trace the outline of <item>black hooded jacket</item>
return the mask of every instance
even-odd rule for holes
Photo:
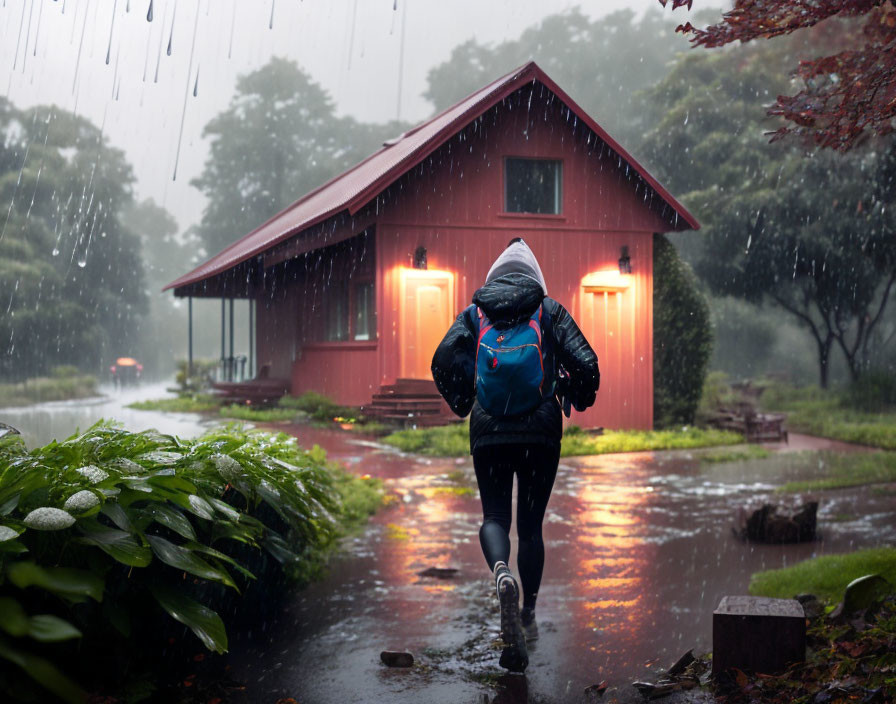
[[[438,389],[454,413],[462,418],[472,411],[470,426],[471,451],[484,445],[534,443],[559,446],[562,435],[561,406],[556,396],[547,398],[531,412],[516,416],[497,417],[487,414],[478,404],[474,387],[477,338],[476,306],[480,306],[490,321],[514,321],[528,318],[542,302],[550,321],[544,325],[544,342],[545,370],[558,380],[558,365],[569,374],[569,379],[560,385],[558,393],[569,397],[579,411],[593,404],[600,378],[597,357],[573,319],[561,304],[546,296],[540,283],[530,276],[518,273],[509,273],[492,280],[474,293],[472,305],[459,314],[435,352],[432,364],[432,373]]]

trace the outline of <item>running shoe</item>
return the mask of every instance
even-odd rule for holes
[[[505,566],[496,568],[496,588],[500,604],[501,626],[501,637],[505,646],[500,657],[499,665],[513,672],[524,672],[528,664],[528,655],[525,638],[520,620],[519,603],[519,589],[516,581],[509,569]]]
[[[538,638],[538,627],[535,618],[535,612],[533,608],[524,607],[520,613],[520,618],[523,631],[527,643],[534,641]]]

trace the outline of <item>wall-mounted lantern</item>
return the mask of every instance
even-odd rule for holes
[[[631,274],[632,271],[631,266],[631,259],[630,259],[628,246],[621,246],[621,255],[618,261],[619,269],[619,274]]]
[[[425,270],[428,268],[427,263],[427,252],[426,248],[422,246],[418,246],[415,251],[414,256],[413,265],[415,269]]]

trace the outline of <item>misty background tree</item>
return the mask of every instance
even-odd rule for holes
[[[385,139],[395,136],[407,128],[396,122],[376,125],[361,123],[350,117],[337,117],[331,96],[294,62],[274,56],[265,66],[239,78],[237,91],[229,107],[206,124],[203,134],[211,143],[210,153],[201,175],[190,182],[208,198],[201,222],[196,227],[196,233],[209,256],[223,249],[305,194],[353,165],[377,149]]]
[[[648,93],[648,108],[655,125],[643,145],[650,162],[658,166],[661,178],[694,210],[707,230],[699,238],[689,238],[683,248],[714,295],[733,296],[760,306],[771,302],[805,329],[816,345],[820,385],[828,385],[832,348],[840,349],[852,379],[872,365],[873,339],[889,321],[886,315],[892,287],[896,247],[893,243],[893,219],[887,207],[893,176],[891,143],[877,141],[846,156],[803,151],[799,144],[770,143],[764,132],[780,123],[775,118],[763,118],[761,106],[789,85],[789,77],[781,69],[794,55],[813,50],[812,37],[783,40],[774,45],[740,47],[736,50],[682,56],[670,74]],[[754,122],[743,117],[752,113],[758,116]]]
[[[0,338],[6,343],[0,367],[2,378],[16,380],[45,373],[55,365],[73,365],[96,372],[111,358],[132,354],[138,337],[140,318],[148,309],[139,239],[123,225],[121,209],[132,201],[133,172],[121,151],[108,145],[100,130],[88,121],[58,108],[43,106],[22,111],[0,97],[0,201],[9,204],[0,218],[0,297],[6,309],[0,320]]]

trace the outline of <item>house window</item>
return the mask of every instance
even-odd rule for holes
[[[505,161],[505,212],[514,213],[561,214],[561,195],[562,179],[561,160],[508,158]]]
[[[353,340],[374,340],[376,336],[376,317],[374,295],[374,282],[366,282],[354,285]]]
[[[349,300],[347,283],[344,281],[332,282],[327,291],[328,298],[326,324],[326,341],[345,341],[349,339]]]

